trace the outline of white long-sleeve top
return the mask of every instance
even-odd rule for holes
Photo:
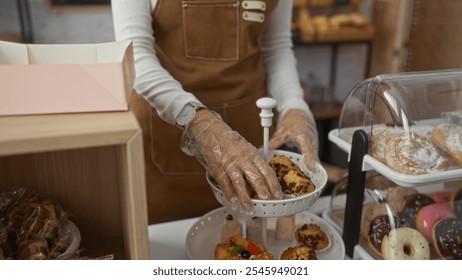
[[[115,36],[116,40],[129,40],[133,41],[136,78],[134,88],[140,94],[154,107],[161,118],[169,123],[174,124],[177,116],[187,103],[203,104],[192,93],[185,91],[180,83],[173,78],[161,65],[155,54],[154,45],[155,36],[152,29],[152,10],[156,4],[157,0],[111,0]],[[268,83],[267,87],[269,95],[277,101],[277,109],[282,116],[289,108],[296,108],[309,112],[309,108],[303,99],[303,92],[296,67],[296,60],[292,48],[291,30],[292,0],[279,0],[276,8],[270,18],[261,40],[261,47],[266,70]]]

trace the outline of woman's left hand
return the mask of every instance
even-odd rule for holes
[[[282,117],[278,123],[276,131],[272,136],[269,145],[269,149],[273,150],[278,148],[284,144],[290,147],[296,147],[303,156],[305,160],[306,164],[309,169],[314,169],[315,165],[315,162],[319,162],[318,149],[318,135],[314,119],[311,113],[307,113],[298,109],[289,109]]]

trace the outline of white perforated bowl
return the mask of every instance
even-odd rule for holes
[[[287,198],[276,200],[265,200],[253,199],[251,200],[253,207],[252,215],[258,217],[271,217],[286,216],[298,213],[307,209],[318,199],[327,182],[327,172],[318,162],[314,170],[307,169],[302,155],[288,151],[278,150],[269,151],[269,158],[271,158],[275,155],[284,155],[288,157],[301,168],[304,173],[310,177],[316,188],[314,192],[306,195],[293,198]],[[216,183],[212,178],[210,173],[208,171],[206,177],[218,202],[224,205],[229,205],[228,201]]]

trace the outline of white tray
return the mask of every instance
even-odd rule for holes
[[[439,183],[459,180],[462,179],[462,168],[456,164],[451,164],[448,170],[433,173],[418,175],[413,175],[397,172],[378,160],[368,154],[364,156],[363,163],[363,171],[375,170],[397,184],[406,187],[414,187],[419,186]],[[329,131],[328,138],[341,149],[349,154],[351,150],[351,143],[340,137],[338,129]],[[354,135],[353,132],[359,129],[365,129],[361,127],[356,127],[354,128],[342,129],[343,133]]]
[[[215,246],[219,243],[221,227],[228,211],[223,207],[211,211],[200,218],[197,222],[192,225],[187,234],[186,239],[186,251],[190,259],[195,260],[213,260]],[[306,223],[313,223],[318,225],[329,237],[331,244],[327,249],[316,253],[319,260],[343,260],[345,257],[345,249],[343,241],[338,232],[321,218],[306,211],[296,214],[295,226],[297,228]],[[273,255],[277,260],[284,249],[294,246],[298,243],[295,241],[276,240],[275,235],[275,226],[276,218],[267,218],[267,240],[266,247]]]

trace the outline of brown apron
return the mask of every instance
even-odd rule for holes
[[[219,113],[227,124],[258,148],[262,143],[262,129],[260,125],[259,110],[255,105],[256,100],[266,95],[265,73],[259,48],[259,38],[271,13],[275,7],[277,0],[258,1],[249,1],[253,4],[264,1],[266,9],[249,9],[244,2],[232,0],[158,0],[153,13],[153,27],[156,40],[155,49],[162,66],[177,80],[181,83],[185,90],[192,93],[210,109]],[[205,168],[194,159],[183,153],[180,148],[181,130],[177,127],[164,122],[141,96],[133,94],[132,107],[143,129],[148,210],[149,223],[156,223],[202,215],[219,206],[205,178]],[[251,19],[264,14],[264,22],[243,20],[249,17],[249,11]]]

